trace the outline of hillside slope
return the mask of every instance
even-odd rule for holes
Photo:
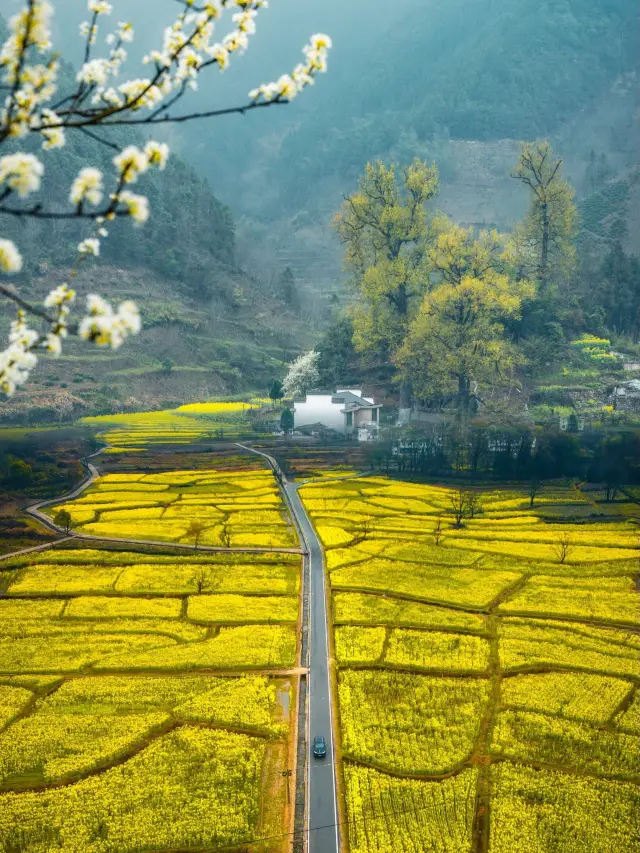
[[[134,298],[142,310],[143,332],[116,352],[68,341],[60,360],[43,357],[30,382],[8,403],[0,403],[0,419],[8,421],[55,419],[71,407],[84,414],[128,407],[149,407],[260,388],[281,371],[284,362],[313,336],[308,317],[303,321],[263,276],[248,274],[237,254],[234,223],[230,210],[215,197],[207,180],[173,153],[165,171],[145,174],[134,188],[148,197],[152,216],[142,228],[122,219],[109,225],[110,235],[102,241],[100,259],[85,259],[73,284],[83,308],[85,294],[97,292],[115,302]],[[9,279],[24,298],[39,303],[50,289],[69,279],[78,241],[90,233],[86,225],[77,221],[26,220],[3,216],[0,220],[0,236],[14,240],[25,258],[24,272]],[[46,210],[66,204],[70,185],[81,168],[92,164],[104,173],[107,193],[114,175],[113,151],[88,137],[69,132],[64,150],[40,152],[36,139],[26,138],[13,147],[37,152],[45,166],[41,199]],[[145,141],[141,134],[116,128],[104,135],[119,147]],[[3,299],[0,305],[0,340],[4,340],[15,309]],[[61,91],[70,86],[73,71],[68,65],[61,76]],[[4,36],[0,17],[0,43]]]

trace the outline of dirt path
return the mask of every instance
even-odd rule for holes
[[[74,537],[70,535],[62,537],[43,544],[26,548],[0,555],[0,561],[22,555],[46,550],[56,546],[63,542],[68,541]]]

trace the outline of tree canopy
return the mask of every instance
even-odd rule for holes
[[[440,279],[426,293],[417,316],[411,322],[407,338],[397,357],[402,375],[411,382],[418,396],[456,394],[462,411],[468,411],[473,399],[482,397],[484,391],[497,386],[503,387],[513,382],[514,368],[523,361],[515,343],[506,337],[504,320],[518,316],[524,299],[533,297],[534,287],[528,281],[515,281],[511,269],[511,257],[502,249],[502,241],[496,232],[482,232],[475,238],[473,230],[453,226],[450,230],[439,235],[436,245],[430,253],[431,267]]]
[[[352,274],[356,300],[353,307],[354,343],[360,352],[374,352],[379,360],[390,360],[404,341],[411,319],[417,310],[428,283],[427,253],[439,225],[439,217],[427,214],[426,205],[438,192],[438,169],[416,159],[398,175],[398,167],[378,161],[367,164],[357,191],[348,197],[334,219],[334,224],[345,246],[345,266]],[[410,388],[406,383],[402,390],[402,406],[410,405]]]

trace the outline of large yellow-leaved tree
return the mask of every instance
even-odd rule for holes
[[[517,348],[505,333],[505,320],[519,316],[523,302],[533,296],[535,287],[527,281],[516,281],[511,268],[512,258],[504,251],[502,238],[495,232],[484,231],[475,237],[473,230],[453,226],[439,235],[435,246],[427,255],[434,280],[424,296],[419,311],[410,324],[407,337],[396,358],[402,377],[412,383],[416,393],[423,398],[435,394],[457,396],[461,413],[468,414],[475,399],[480,399],[487,390],[513,383],[514,370],[522,358]]]
[[[354,344],[360,352],[373,354],[379,364],[391,362],[402,345],[428,285],[429,276],[427,260],[428,250],[442,224],[442,219],[427,212],[426,203],[437,194],[439,185],[437,168],[416,159],[399,173],[399,167],[378,161],[367,165],[358,190],[348,197],[334,219],[334,224],[345,246],[345,266],[352,274],[357,299],[353,308]],[[412,394],[410,381],[406,377],[401,386],[401,408],[410,408]]]

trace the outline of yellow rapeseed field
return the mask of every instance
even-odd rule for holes
[[[297,547],[297,538],[271,471],[225,472],[205,471],[168,472],[144,475],[109,475],[100,478],[76,500],[48,508],[52,516],[61,509],[70,512],[73,529],[89,535],[134,540],[163,541],[226,547]],[[193,524],[199,525],[197,533]]]
[[[178,554],[92,548],[60,548],[13,557],[2,564],[0,611],[0,850],[24,853],[124,853],[128,850],[245,848],[253,839],[284,824],[285,782],[264,784],[287,751],[294,705],[290,669],[296,665],[301,558],[296,553],[236,553],[228,549],[238,535],[254,545],[268,534],[276,550],[294,539],[271,474],[253,470],[241,475],[206,471],[105,476],[80,500],[66,504],[79,528],[102,525],[117,536],[141,539],[164,527],[160,538],[182,538],[191,521],[204,521],[204,534],[220,527],[223,550],[213,553],[194,551]],[[202,502],[164,522],[165,510],[180,508],[188,495]]]
[[[304,484],[300,492],[325,548],[333,623],[349,842],[352,853],[467,853],[480,847],[488,853],[630,853],[640,842],[640,622],[638,509],[608,514],[574,485],[542,487],[532,505],[526,489],[479,490],[473,517],[455,524],[455,489],[394,481],[384,477],[359,477],[344,482]]]

